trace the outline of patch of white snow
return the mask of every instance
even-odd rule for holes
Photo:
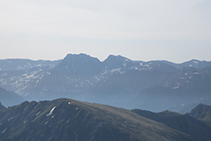
[[[174,86],[174,89],[178,89],[179,87],[180,86],[176,86],[175,88]]]
[[[12,117],[7,120],[9,121],[13,119],[14,118]]]
[[[198,64],[200,62],[196,61],[193,61],[193,63]]]
[[[51,73],[50,72],[46,72],[46,75],[50,75]]]
[[[48,116],[52,115],[53,111],[55,110],[56,106],[54,106],[46,116]]]
[[[37,114],[36,112],[36,116],[38,116],[40,114],[40,110]]]
[[[94,76],[94,80],[95,78],[98,82],[99,81],[101,80],[96,76]]]

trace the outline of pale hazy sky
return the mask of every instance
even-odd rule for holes
[[[145,61],[152,60],[167,60],[175,62],[183,62],[192,59],[206,60],[211,61],[211,0],[0,0],[0,59],[9,58],[23,58],[52,60],[61,59],[69,53],[85,53],[103,60],[110,54],[125,56],[133,60],[141,60]]]

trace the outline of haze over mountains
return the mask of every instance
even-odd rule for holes
[[[60,98],[71,98],[84,101],[107,104],[115,106],[133,109],[134,108],[139,108],[154,111],[160,111],[167,110],[179,111],[183,109],[187,106],[187,108],[184,112],[190,110],[199,103],[211,104],[211,62],[205,61],[192,60],[181,64],[177,64],[166,61],[151,61],[147,62],[139,61],[134,61],[124,57],[111,55],[106,60],[102,61],[85,54],[68,54],[63,60],[53,61],[37,61],[16,59],[0,60],[0,87],[8,90],[13,91],[27,100],[40,100]]]
[[[2,88],[0,88],[0,101],[3,105],[7,106],[11,106],[19,104],[24,101],[25,101],[23,97],[22,99],[22,97],[17,95],[16,93],[9,91],[6,90]]]

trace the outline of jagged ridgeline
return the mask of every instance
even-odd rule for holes
[[[57,98],[71,98],[86,101],[107,104],[130,109],[135,108],[145,109],[158,112],[160,111],[167,110],[180,111],[184,113],[191,110],[195,106],[200,103],[211,105],[211,62],[194,60],[178,64],[166,61],[151,61],[147,62],[141,61],[134,61],[124,57],[111,55],[103,61],[85,54],[68,54],[64,59],[56,61],[37,61],[16,59],[0,60],[0,86],[8,91],[12,91],[27,100],[49,100]]]

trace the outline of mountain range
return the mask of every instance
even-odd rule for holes
[[[57,98],[72,98],[78,100],[86,101],[105,104],[131,109],[138,108],[149,110],[157,112],[165,110],[179,111],[183,110],[183,113],[191,110],[192,108],[200,103],[211,105],[211,62],[205,61],[193,60],[179,64],[166,61],[151,61],[147,62],[141,61],[134,61],[122,56],[118,56],[110,55],[107,59],[103,61],[85,54],[68,54],[64,59],[56,61],[38,61],[15,59],[0,60],[0,87],[8,90],[9,91],[13,91],[27,100],[49,100]]]

